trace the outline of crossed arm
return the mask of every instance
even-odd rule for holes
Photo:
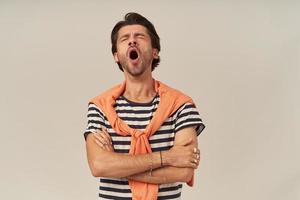
[[[111,138],[105,130],[88,135],[86,144],[88,163],[94,177],[103,177],[120,178],[125,177],[132,180],[149,183],[160,184],[178,182],[186,182],[190,181],[194,173],[194,171],[198,166],[200,158],[200,152],[198,148],[196,132],[194,127],[190,127],[181,130],[176,133],[174,145],[170,150],[164,151],[161,154],[158,152],[142,155],[135,155],[123,154],[114,152],[111,143]],[[148,172],[151,168],[153,169],[152,173]],[[162,159],[163,167],[161,164],[161,155],[162,155]]]

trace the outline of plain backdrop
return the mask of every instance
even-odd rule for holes
[[[0,5],[0,110],[1,132],[0,156],[1,160],[0,183],[0,199],[57,200],[79,200],[96,199],[98,192],[98,179],[91,176],[87,163],[83,132],[87,123],[86,118],[88,101],[113,85],[123,81],[123,75],[114,62],[111,54],[110,33],[116,22],[122,19],[126,13],[132,11],[139,12],[153,22],[161,38],[161,63],[154,73],[154,77],[190,95],[196,103],[206,128],[199,137],[201,153],[201,162],[196,174],[195,186],[191,188],[185,185],[181,199],[197,200],[201,199],[210,200],[254,200],[293,200],[300,199],[300,127],[299,123],[300,113],[300,86],[300,6],[299,1],[143,1],[6,1],[1,0]]]

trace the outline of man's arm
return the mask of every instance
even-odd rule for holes
[[[133,155],[117,153],[108,150],[104,148],[99,148],[99,144],[96,142],[98,141],[94,134],[90,134],[87,136],[86,145],[88,162],[93,176],[98,177],[107,177],[118,178],[127,177],[144,172],[148,171],[152,168],[153,170],[161,166],[161,161],[159,152],[149,154],[139,155]],[[192,148],[188,146],[178,146],[168,151],[163,152],[163,161],[167,166],[186,167],[195,167],[195,163],[191,162],[191,161],[195,160],[195,155]],[[192,142],[191,138],[190,140],[183,141],[187,143],[187,144]],[[102,133],[107,131],[103,130]]]
[[[187,182],[191,180],[192,176],[189,169],[189,168],[168,167],[163,167],[153,171],[151,176],[149,173],[142,173],[138,174],[128,177],[128,179],[143,182],[155,184],[165,184],[177,182]]]
[[[183,168],[173,167],[166,166],[166,167],[159,168],[153,171],[151,176],[150,173],[144,173],[136,174],[127,178],[138,181],[143,182],[158,184],[162,184],[178,182],[187,182],[191,180],[193,176],[194,172],[194,168],[186,167]],[[183,145],[186,141],[191,139],[192,137],[192,141],[188,146],[191,148],[197,148],[198,150],[198,145],[196,132],[194,127],[188,127],[190,128],[185,128],[177,132],[175,138],[174,147]],[[200,154],[200,150],[199,153],[199,157],[197,160],[197,165],[199,164]]]

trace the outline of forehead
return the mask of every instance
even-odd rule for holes
[[[143,33],[148,34],[146,27],[145,27],[141,25],[136,25],[137,24],[133,25],[127,25],[121,28],[118,32],[118,36],[121,36],[126,34],[137,33]]]

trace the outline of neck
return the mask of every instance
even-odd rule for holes
[[[123,94],[123,96],[131,101],[141,103],[145,103],[151,101],[156,94],[156,92],[154,86],[154,80],[151,75],[146,77],[142,78],[126,77],[126,85],[125,90]]]

